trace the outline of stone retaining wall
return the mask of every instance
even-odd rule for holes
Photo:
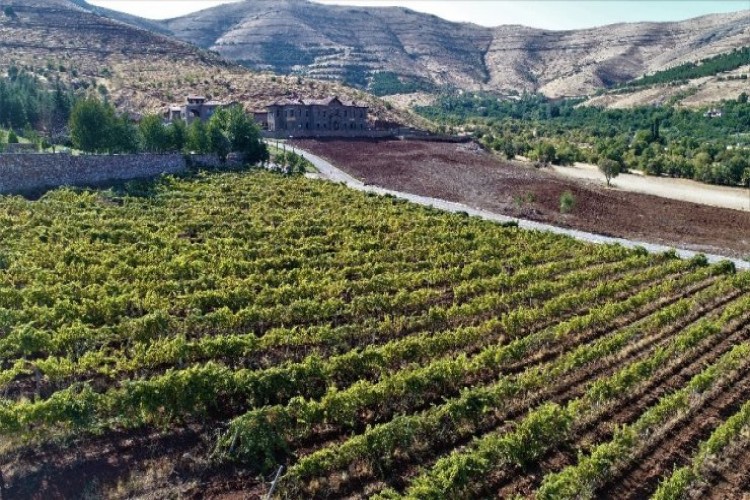
[[[261,132],[262,137],[269,139],[310,138],[345,138],[349,139],[364,138],[382,138],[393,137],[397,134],[392,130],[357,130],[356,133],[343,133],[340,131],[322,131],[318,130],[314,131],[297,130],[289,131],[266,131]]]
[[[191,155],[186,157],[181,154],[88,155],[75,156],[67,154],[0,154],[0,194],[30,193],[65,185],[81,186],[102,184],[110,182],[154,177],[164,174],[177,174],[186,172],[191,167],[218,168],[221,164],[215,155]]]
[[[411,128],[394,128],[386,130],[360,130],[350,134],[345,134],[335,131],[263,131],[261,136],[267,139],[287,139],[291,138],[300,139],[376,139],[395,138],[405,140],[421,140],[439,142],[454,142],[459,143],[470,142],[474,139],[468,136],[439,135]]]

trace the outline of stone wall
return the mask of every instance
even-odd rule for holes
[[[392,130],[357,130],[350,132],[335,131],[301,130],[294,131],[262,131],[262,137],[272,139],[287,139],[291,137],[296,138],[383,138],[394,137],[398,134]]]
[[[7,153],[33,153],[38,152],[38,145],[31,143],[10,143],[4,145],[4,151]]]
[[[350,133],[342,133],[339,131],[309,131],[305,130],[289,131],[262,131],[262,137],[269,139],[287,139],[292,138],[325,139],[329,138],[352,139],[372,139],[395,138],[406,140],[413,140],[443,142],[465,143],[474,140],[469,136],[460,136],[433,134],[429,132],[411,128],[404,127],[400,128],[355,130]]]
[[[74,156],[67,154],[0,154],[0,194],[30,193],[65,185],[83,186],[104,184],[110,182],[154,177],[164,174],[173,174],[184,173],[191,167],[218,168],[221,164],[215,155],[190,155],[187,160],[182,154],[91,155]]]

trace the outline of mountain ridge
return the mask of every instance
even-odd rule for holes
[[[400,7],[354,7],[320,4],[304,0],[248,0],[219,6],[164,21],[163,25],[178,38],[195,43],[249,67],[322,78],[336,78],[361,86],[379,72],[393,73],[402,80],[420,83],[425,87],[450,85],[466,90],[481,90],[497,92],[542,92],[549,96],[582,95],[687,61],[696,60],[750,44],[750,9],[727,14],[712,14],[677,22],[619,23],[577,30],[547,30],[516,25],[489,27],[454,22]]]

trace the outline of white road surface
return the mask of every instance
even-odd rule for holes
[[[518,222],[519,226],[524,229],[545,231],[570,236],[579,240],[600,244],[617,243],[629,248],[642,247],[651,252],[662,252],[674,249],[681,258],[691,258],[700,252],[644,242],[604,236],[577,230],[558,227],[529,220],[515,218],[445,200],[396,191],[366,184],[334,166],[327,161],[309,152],[295,148],[296,152],[306,158],[315,166],[319,173],[311,175],[331,181],[342,183],[353,189],[361,191],[394,196],[425,206],[430,206],[450,212],[463,212],[489,220],[499,222]],[[750,262],[712,254],[705,254],[709,262],[717,262],[723,260],[731,260],[738,269],[750,269]]]
[[[736,187],[717,186],[686,179],[677,179],[631,174],[621,174],[611,181],[614,188],[623,190],[723,208],[750,211],[750,198],[747,189]],[[603,185],[607,182],[596,166],[583,163],[577,163],[573,166],[552,166],[554,171],[567,177],[589,180]]]

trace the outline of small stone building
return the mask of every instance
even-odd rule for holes
[[[270,132],[287,133],[291,136],[313,136],[317,134],[329,135],[334,134],[344,136],[358,136],[368,129],[368,107],[354,102],[343,101],[337,97],[319,100],[301,99],[277,101],[267,107],[267,127]]]
[[[211,117],[218,108],[228,106],[229,104],[216,101],[209,101],[205,96],[191,95],[186,98],[186,104],[182,106],[172,106],[169,108],[168,121],[183,120],[189,124],[198,119],[205,122]]]

